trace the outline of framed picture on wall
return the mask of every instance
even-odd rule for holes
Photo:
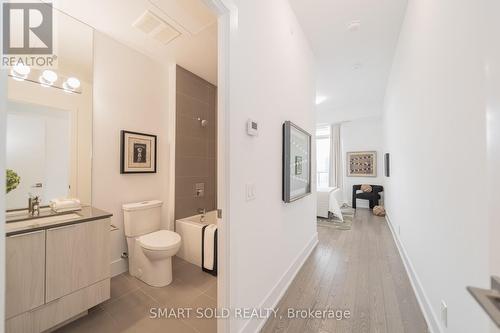
[[[291,122],[287,120],[283,125],[283,179],[282,200],[287,203],[292,202],[310,194],[311,192],[311,135],[307,132]]]
[[[156,135],[121,130],[121,152],[120,156],[121,160],[121,166],[120,171],[122,174],[135,173],[156,173],[157,165],[157,139]]]
[[[374,151],[366,151],[364,152],[347,152],[347,177],[377,177],[377,153]]]

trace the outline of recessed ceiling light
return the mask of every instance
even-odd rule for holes
[[[44,70],[39,78],[39,82],[43,85],[41,86],[50,86],[54,84],[57,80],[58,76],[57,75],[54,71],[48,70]]]
[[[81,83],[80,82],[76,77],[69,77],[63,84],[63,88],[66,90],[75,90],[79,88]]]
[[[20,81],[25,80],[30,72],[31,71],[30,67],[20,63],[16,64],[11,70],[11,74],[14,79]]]
[[[317,94],[315,102],[317,106],[318,105],[322,103],[326,100],[327,100],[327,97],[326,96],[318,95]]]
[[[361,21],[359,20],[352,20],[347,26],[347,30],[351,32],[354,32],[359,30],[361,23]]]

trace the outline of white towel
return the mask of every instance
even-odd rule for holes
[[[204,242],[203,247],[204,245],[203,252],[204,256],[203,261],[203,268],[210,270],[214,270],[214,259],[215,237],[215,233],[217,230],[217,226],[214,224],[209,224],[204,230]]]
[[[52,210],[56,212],[65,212],[70,211],[81,210],[81,203],[79,199],[73,198],[58,198],[50,201],[49,204]]]

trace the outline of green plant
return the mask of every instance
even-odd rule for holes
[[[8,193],[13,190],[17,188],[17,187],[20,183],[21,179],[18,175],[17,173],[10,169],[7,169],[6,172],[6,193]]]

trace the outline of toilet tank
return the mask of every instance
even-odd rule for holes
[[[160,229],[161,221],[161,211],[162,201],[156,200],[152,200],[150,201],[145,201],[134,203],[125,204],[122,206],[124,217],[124,232],[127,237],[135,237],[156,231]]]

